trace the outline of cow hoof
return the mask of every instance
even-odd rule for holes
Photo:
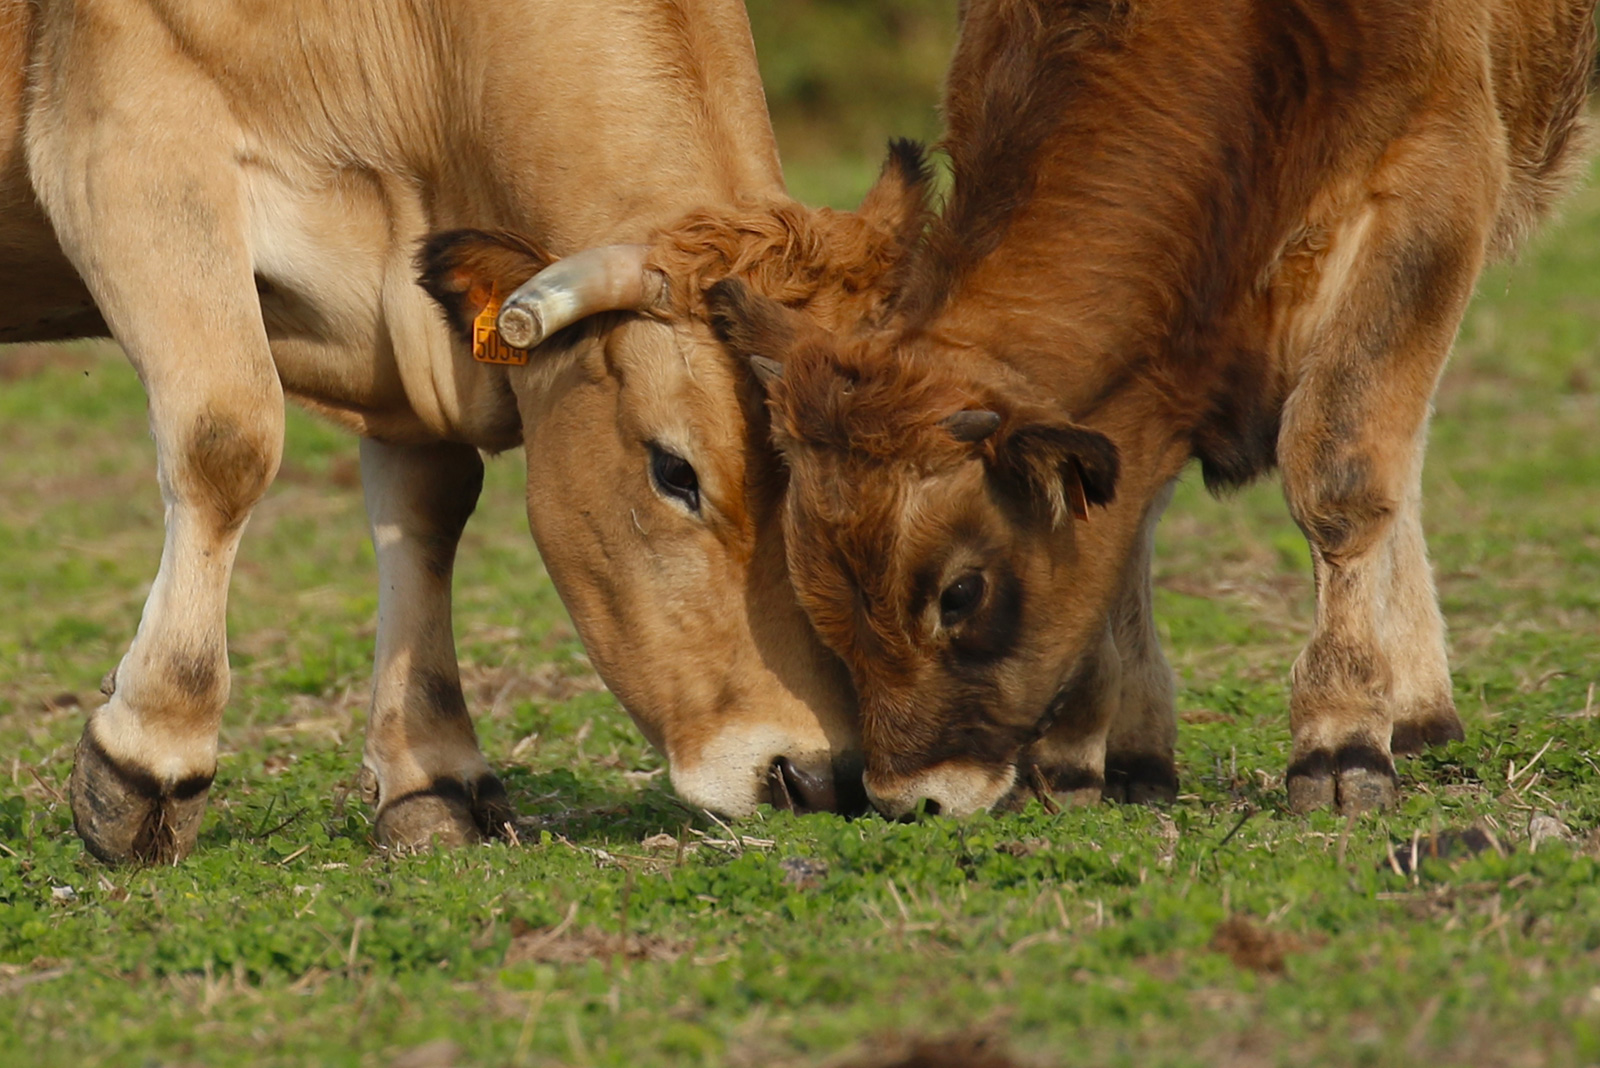
[[[213,775],[195,776],[167,787],[149,773],[124,766],[107,754],[86,726],[76,750],[69,791],[75,831],[93,856],[109,864],[135,863],[168,865],[177,863],[194,851]]]
[[[1465,735],[1463,724],[1453,707],[1448,706],[1428,716],[1405,722],[1397,722],[1392,729],[1391,752],[1397,756],[1415,756],[1429,748],[1464,739]]]
[[[1171,804],[1176,801],[1178,786],[1177,774],[1171,758],[1138,754],[1109,754],[1107,757],[1104,796],[1120,803],[1155,805]]]
[[[474,782],[464,783],[455,779],[439,779],[426,789],[404,795],[384,804],[377,814],[374,836],[380,848],[403,851],[418,851],[436,848],[457,848],[507,836],[506,828],[514,820],[514,814],[503,786],[495,775],[486,774]]]
[[[1303,814],[1320,809],[1337,808],[1342,814],[1351,815],[1391,808],[1397,802],[1398,783],[1392,760],[1388,755],[1372,745],[1357,744],[1343,747],[1335,753],[1321,750],[1295,760],[1289,769],[1286,780],[1290,807],[1294,812]]]

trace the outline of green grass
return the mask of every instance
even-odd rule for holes
[[[1383,818],[1292,817],[1282,808],[1287,739],[1284,679],[1312,611],[1306,552],[1271,484],[1218,503],[1187,483],[1162,530],[1158,608],[1179,681],[1181,802],[1167,811],[1110,807],[907,824],[764,813],[728,831],[673,801],[655,757],[595,680],[525,532],[517,458],[497,459],[460,557],[457,622],[467,686],[485,746],[521,813],[521,843],[398,860],[375,854],[355,790],[376,597],[350,439],[295,412],[283,477],[253,519],[237,571],[230,625],[235,684],[216,787],[197,855],[177,869],[107,870],[82,853],[61,797],[84,712],[131,635],[160,551],[161,515],[140,387],[116,354],[82,349],[0,356],[0,1065],[816,1065],[874,1053],[899,1036],[989,1030],[1041,1065],[1572,1065],[1600,1063],[1600,771],[1595,760],[1600,662],[1600,191],[1588,190],[1516,267],[1486,277],[1441,392],[1427,479],[1428,517],[1468,740],[1404,765],[1405,804]],[[1417,836],[1478,824],[1504,848],[1396,870]],[[1265,953],[1224,952],[1227,919],[1246,915],[1271,941]],[[1529,830],[1553,819],[1572,834],[1531,847]],[[841,169],[828,179],[856,189],[866,172]]]

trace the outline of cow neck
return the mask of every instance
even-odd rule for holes
[[[744,7],[738,0],[687,0],[673,4],[639,4],[630,0],[594,0],[584,4],[540,5],[538,21],[507,19],[493,5],[441,5],[443,68],[450,70],[446,110],[452,116],[428,156],[415,161],[428,230],[495,226],[530,235],[559,256],[611,243],[643,242],[694,208],[726,210],[750,202],[787,200]],[[440,410],[446,423],[476,412],[467,390],[503,407],[516,392],[546,390],[556,372],[546,360],[523,372],[472,364],[464,346],[452,344],[399,355],[406,391],[418,409]],[[511,387],[482,390],[477,384],[497,380]]]
[[[595,0],[584,4],[541,5],[536,25],[505,19],[483,5],[454,5],[452,16],[459,36],[493,42],[493,54],[461,67],[459,93],[463,113],[441,166],[477,176],[463,202],[438,205],[440,227],[493,224],[534,236],[559,255],[607,243],[641,241],[695,207],[729,207],[749,199],[781,199],[784,187],[744,7],[735,0],[688,0],[673,4],[639,4],[630,0]]]
[[[1097,423],[1114,407],[1127,419],[1160,418],[1206,462],[1208,482],[1242,482],[1269,464],[1285,379],[1262,323],[1261,278],[1308,209],[1319,148],[1337,132],[1352,134],[1353,104],[1338,78],[1352,60],[1343,51],[1312,48],[1325,37],[1258,39],[1248,3],[1227,15],[1185,4],[1154,4],[1073,37],[1073,21],[1090,17],[1064,10],[1030,21],[1008,7],[974,9],[952,68],[947,99],[953,179],[950,199],[912,265],[907,307],[911,318],[959,349],[989,353],[1067,415]],[[1405,65],[1381,48],[1381,30],[1363,25],[1354,54],[1383,56],[1385,85],[1399,83]],[[1032,39],[1041,26],[1057,32],[1067,51],[1056,56]],[[1015,85],[1028,85],[1027,97],[1002,108]],[[1296,70],[1316,77],[1297,83]]]

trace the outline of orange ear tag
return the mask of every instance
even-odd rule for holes
[[[489,302],[476,318],[473,325],[473,358],[480,363],[505,366],[525,366],[529,360],[528,351],[512,348],[502,340],[497,330],[496,321],[502,303],[497,293],[492,295]]]

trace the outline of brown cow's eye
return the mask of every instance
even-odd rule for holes
[[[701,506],[699,482],[694,468],[687,460],[652,443],[649,447],[651,476],[657,490],[665,496],[678,501],[697,514]]]
[[[985,580],[981,574],[969,573],[959,578],[945,589],[940,596],[941,625],[951,627],[971,615],[981,603],[985,590]]]

